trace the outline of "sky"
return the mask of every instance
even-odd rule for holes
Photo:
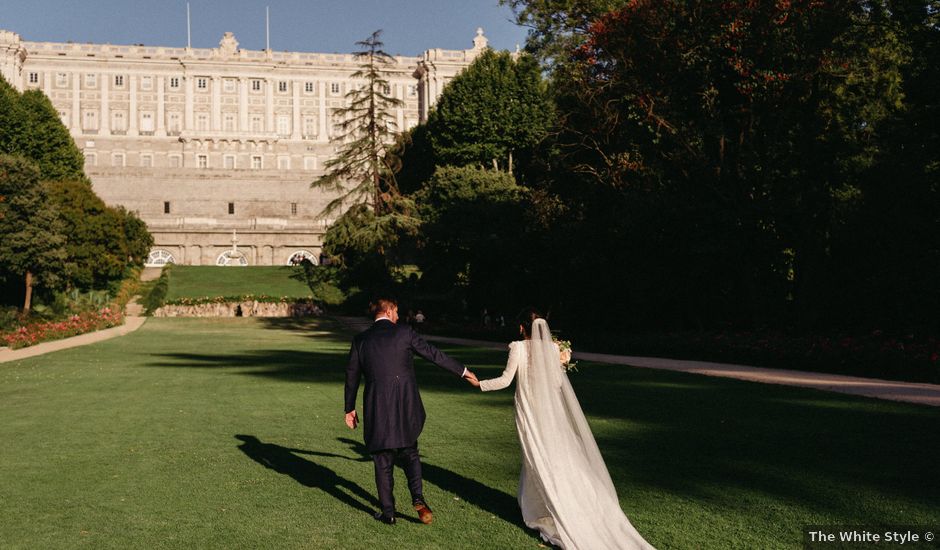
[[[265,5],[270,7],[270,31],[271,49],[279,51],[344,53],[356,50],[355,42],[367,38],[374,30],[381,29],[386,52],[395,55],[415,56],[430,48],[470,49],[477,27],[482,27],[492,48],[514,50],[517,45],[524,45],[526,30],[512,23],[512,10],[493,0],[190,0],[193,48],[217,47],[224,31],[233,31],[241,48],[259,50],[265,48]],[[0,29],[16,32],[26,41],[81,42],[182,47],[186,45],[186,0],[0,0]]]

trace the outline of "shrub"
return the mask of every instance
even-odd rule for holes
[[[144,306],[146,314],[150,315],[165,303],[169,287],[169,280],[172,269],[172,265],[166,265],[162,270],[160,277],[156,280],[149,292],[144,296],[142,305]]]

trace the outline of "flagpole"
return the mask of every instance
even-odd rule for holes
[[[188,1],[186,5],[187,9],[187,48],[191,50],[191,27],[190,8],[190,4]]]

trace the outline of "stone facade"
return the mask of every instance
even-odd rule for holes
[[[348,76],[359,67],[353,55],[243,50],[232,33],[225,33],[218,48],[208,49],[24,41],[14,32],[0,30],[0,72],[17,90],[41,89],[52,101],[86,159],[86,170],[96,192],[110,205],[121,205],[139,214],[156,239],[149,263],[159,265],[167,261],[192,265],[225,264],[234,244],[247,265],[280,265],[299,255],[318,260],[325,230],[333,220],[317,217],[332,197],[310,187],[336,149],[329,141],[338,127],[332,113],[345,105],[344,94],[358,83]],[[397,112],[398,127],[405,130],[423,121],[446,84],[488,45],[480,29],[469,50],[428,50],[418,57],[397,56],[389,78],[392,94],[406,102]]]

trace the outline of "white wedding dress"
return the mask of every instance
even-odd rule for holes
[[[552,340],[547,324],[542,318],[533,322],[532,339],[511,343],[506,369],[500,377],[479,382],[483,392],[506,388],[516,376],[515,417],[522,453],[522,464],[518,499],[525,524],[540,531],[543,539],[566,550],[652,549],[632,525],[621,509],[613,483],[576,396],[562,368],[559,350]]]

